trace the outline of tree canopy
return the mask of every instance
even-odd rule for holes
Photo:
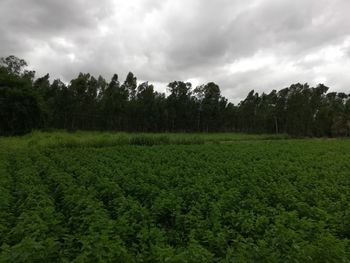
[[[269,93],[259,94],[253,90],[248,93],[247,97],[236,106],[221,94],[220,88],[217,84],[212,82],[193,88],[191,83],[180,81],[174,81],[168,84],[168,96],[163,93],[156,92],[153,86],[147,82],[138,83],[136,76],[130,71],[124,82],[120,82],[118,75],[114,74],[109,83],[101,76],[96,78],[89,74],[81,73],[67,84],[58,79],[50,81],[49,74],[35,79],[35,72],[26,70],[27,62],[14,56],[0,59],[0,135],[23,134],[33,129],[48,128],[75,130],[107,130],[141,132],[206,132],[229,131],[257,133],[287,133],[294,136],[350,136],[350,94],[339,92],[328,92],[329,88],[322,84],[312,88],[307,84],[297,83],[278,91],[273,90]]]

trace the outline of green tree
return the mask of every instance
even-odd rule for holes
[[[5,58],[1,58],[0,71],[0,115],[1,119],[0,126],[0,134],[6,135],[21,134],[28,132],[35,128],[39,128],[43,126],[45,115],[40,102],[40,96],[33,90],[32,81],[34,76],[34,72],[25,70],[24,67],[28,64],[23,60],[12,56]]]
[[[195,122],[196,109],[195,102],[194,98],[192,96],[191,87],[192,87],[191,83],[187,83],[179,81],[175,81],[168,84],[168,90],[170,94],[167,99],[168,126],[169,129],[173,131],[184,131],[192,129]]]

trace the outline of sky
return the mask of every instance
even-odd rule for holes
[[[0,57],[12,55],[25,59],[38,77],[50,72],[51,80],[59,78],[67,83],[81,72],[104,76],[108,81],[114,72],[119,74],[121,82],[129,71],[133,72],[140,81],[149,81],[160,91],[165,91],[167,83],[175,80],[190,81],[195,86],[213,81],[219,85],[223,95],[233,102],[237,102],[242,99],[253,89],[259,93],[282,89],[294,83],[308,83],[313,86],[322,83],[330,87],[330,91],[350,92],[350,0],[174,0],[101,0],[97,1],[77,0],[0,0]]]

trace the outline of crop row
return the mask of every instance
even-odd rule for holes
[[[245,262],[249,261],[268,262],[346,262],[350,257],[350,163],[350,141],[279,141],[257,142],[238,142],[227,145],[161,145],[150,147],[123,145],[104,148],[70,148],[66,147],[24,150],[2,154],[0,165],[1,210],[0,233],[1,248],[0,261],[14,262],[52,261],[71,262],[128,261],[149,262]]]

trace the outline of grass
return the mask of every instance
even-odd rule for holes
[[[33,131],[33,132],[24,136],[4,137],[0,137],[0,147],[4,149],[12,148],[13,149],[27,147],[107,147],[117,145],[141,145],[145,146],[160,145],[170,145],[168,144],[181,145],[202,144],[209,143],[228,143],[236,141],[267,140],[287,139],[290,137],[284,134],[278,135],[264,135],[233,133],[133,133],[111,132],[95,132],[79,131],[72,133],[64,131],[45,132],[39,131]]]

